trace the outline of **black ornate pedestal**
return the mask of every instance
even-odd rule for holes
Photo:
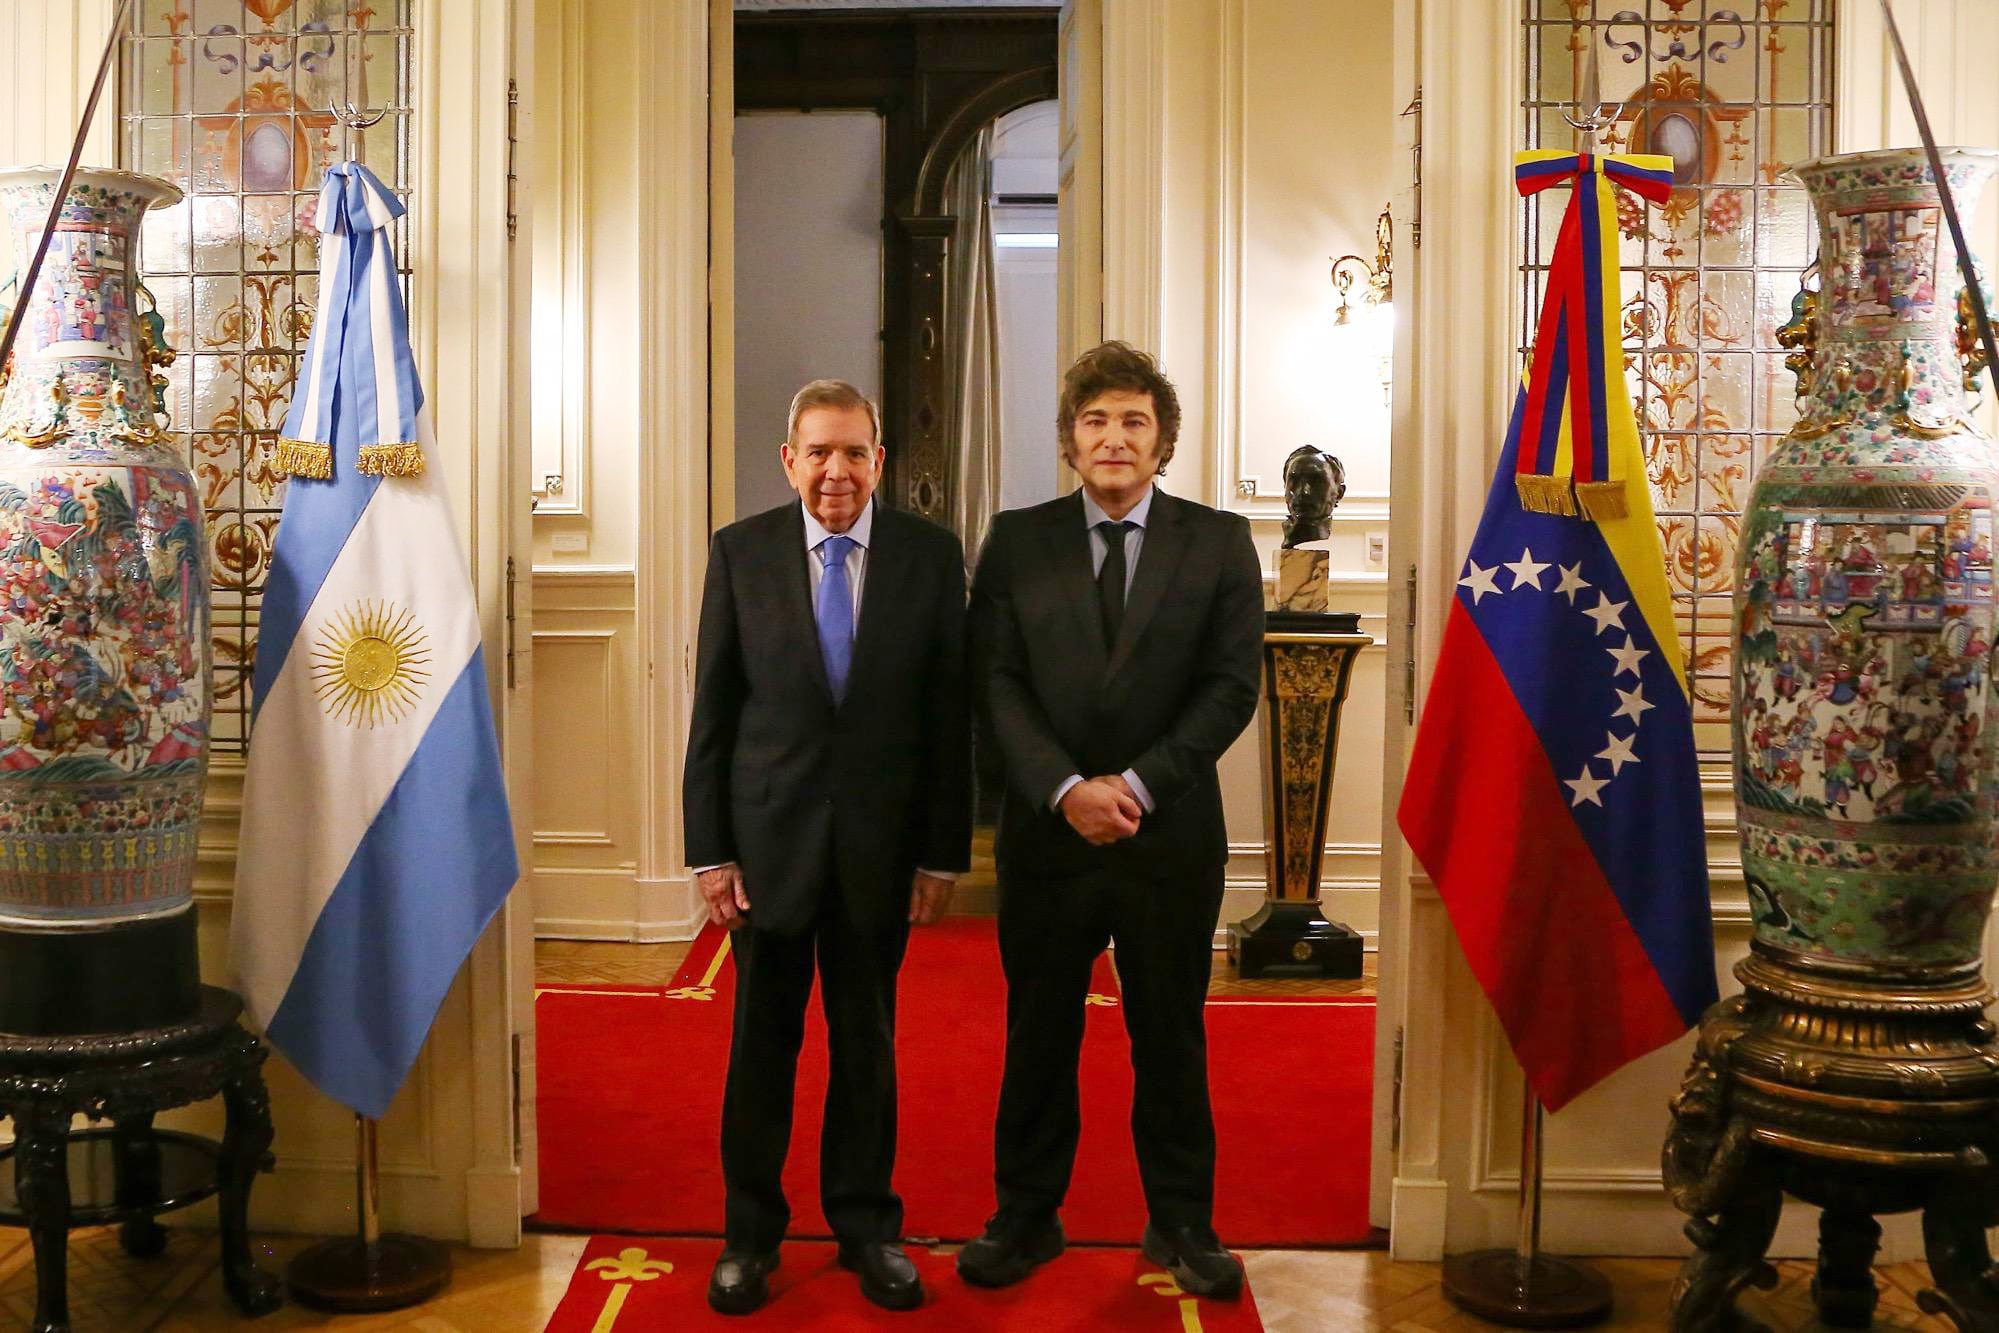
[[[1670,1328],[1676,1333],[1713,1333],[1758,1327],[1733,1308],[1744,1288],[1773,1286],[1777,1275],[1764,1258],[1787,1194],[1822,1208],[1815,1293],[1820,1319],[1831,1327],[1864,1328],[1870,1325],[1877,1297],[1871,1270],[1883,1215],[1919,1210],[1934,1288],[1918,1295],[1923,1310],[1950,1318],[1959,1330],[1999,1333],[1999,1276],[1987,1247],[1986,1228],[1999,1222],[1999,1035],[1982,1012],[1993,997],[1976,964],[1895,974],[1839,968],[1758,942],[1735,970],[1747,993],[1718,1002],[1703,1018],[1695,1058],[1672,1105],[1673,1125],[1662,1154],[1664,1178],[1675,1205],[1691,1215],[1685,1232],[1696,1248],[1674,1283]]]
[[[1362,939],[1356,932],[1323,916],[1318,892],[1340,715],[1356,655],[1373,640],[1358,629],[1358,614],[1278,611],[1268,614],[1264,639],[1266,826],[1268,849],[1266,901],[1256,914],[1229,927],[1227,949],[1241,976],[1290,975],[1356,978],[1362,973]]]
[[[225,1287],[238,1309],[250,1317],[269,1313],[284,1302],[281,1280],[253,1265],[248,1245],[247,1206],[254,1175],[269,1168],[273,1130],[261,1066],[268,1053],[262,1043],[238,1026],[241,1001],[227,990],[202,986],[198,1014],[186,1024],[123,1033],[56,1037],[0,1034],[0,1115],[13,1119],[17,1140],[0,1158],[12,1160],[11,1180],[0,1174],[0,1223],[27,1226],[32,1236],[39,1288],[34,1333],[67,1333],[66,1234],[70,1226],[120,1223],[123,1248],[135,1256],[157,1255],[166,1239],[153,1217],[218,1193]],[[226,1128],[221,1142],[152,1128],[155,1113],[220,1094],[226,1105]],[[79,1112],[112,1126],[71,1134],[70,1121]]]

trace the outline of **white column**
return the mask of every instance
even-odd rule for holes
[[[709,531],[708,200],[702,186],[709,176],[708,7],[692,3],[648,6],[634,36],[649,55],[639,122],[648,128],[640,155],[640,244],[633,258],[640,295],[639,339],[644,374],[632,391],[640,396],[640,510],[637,591],[639,633],[645,654],[641,836],[638,882],[641,921],[677,921],[683,938],[699,923],[696,898],[685,864],[680,791],[692,685],[692,662]]]

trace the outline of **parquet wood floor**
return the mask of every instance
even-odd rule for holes
[[[226,1301],[211,1234],[174,1230],[166,1254],[153,1261],[124,1257],[109,1230],[76,1232],[70,1246],[74,1333],[204,1333],[235,1328],[273,1333],[304,1329],[406,1330],[410,1333],[540,1333],[559,1300],[586,1241],[582,1236],[529,1235],[516,1251],[454,1250],[454,1284],[426,1307],[383,1315],[331,1317],[292,1306],[256,1323],[240,1319]],[[1438,1264],[1393,1263],[1380,1251],[1313,1252],[1265,1251],[1246,1254],[1259,1311],[1269,1333],[1471,1333],[1496,1327],[1456,1311],[1442,1296]],[[1618,1305],[1607,1331],[1663,1329],[1667,1291],[1678,1262],[1664,1259],[1610,1259],[1595,1262],[1612,1281]],[[26,1237],[17,1230],[0,1229],[0,1333],[25,1331],[33,1304],[33,1274]],[[1920,1264],[1881,1269],[1882,1299],[1876,1330],[1948,1333],[1948,1323],[1919,1314],[1913,1298],[1927,1278]],[[1744,1308],[1778,1330],[1820,1330],[1809,1309],[1810,1264],[1786,1262],[1778,1291],[1745,1299]],[[309,1240],[295,1237],[265,1237],[258,1242],[263,1262],[279,1271]],[[616,1327],[606,1333],[659,1333],[655,1330]],[[1157,1333],[1185,1333],[1176,1318]]]

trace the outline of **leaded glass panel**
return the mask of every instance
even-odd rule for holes
[[[1727,759],[1732,578],[1740,518],[1754,471],[1795,420],[1794,383],[1775,338],[1817,246],[1804,189],[1783,175],[1790,164],[1832,149],[1832,0],[1531,0],[1525,31],[1522,139],[1525,147],[1576,147],[1578,138],[1566,121],[1594,57],[1604,101],[1623,104],[1600,144],[1610,151],[1662,153],[1674,158],[1675,190],[1665,205],[1651,206],[1620,192],[1623,334],[1632,392],[1693,689],[1696,741],[1704,759]],[[1546,266],[1568,198],[1563,189],[1522,200],[1522,352],[1530,345]]]
[[[122,53],[121,163],[170,180],[188,193],[181,205],[148,216],[140,262],[180,356],[168,372],[171,427],[189,457],[206,507],[214,582],[216,750],[240,751],[246,742],[258,611],[286,483],[272,472],[271,460],[315,307],[320,248],[312,217],[325,168],[350,150],[400,194],[409,190],[413,0],[144,0]],[[350,137],[333,112],[349,105],[378,123]],[[397,229],[396,252],[407,261],[406,218]]]

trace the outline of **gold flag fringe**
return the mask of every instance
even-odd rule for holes
[[[1608,519],[1621,519],[1628,516],[1628,500],[1625,481],[1620,480],[1578,483],[1575,488],[1578,502],[1584,515],[1594,521],[1601,522]]]
[[[1516,474],[1516,483],[1522,507],[1531,512],[1572,516],[1577,512],[1569,478],[1548,475]]]
[[[362,474],[407,477],[422,475],[425,465],[420,445],[413,442],[402,443],[365,445],[359,450],[358,469]]]
[[[330,480],[333,474],[331,447],[326,443],[282,437],[278,441],[274,463],[276,471],[286,476],[322,480]]]

